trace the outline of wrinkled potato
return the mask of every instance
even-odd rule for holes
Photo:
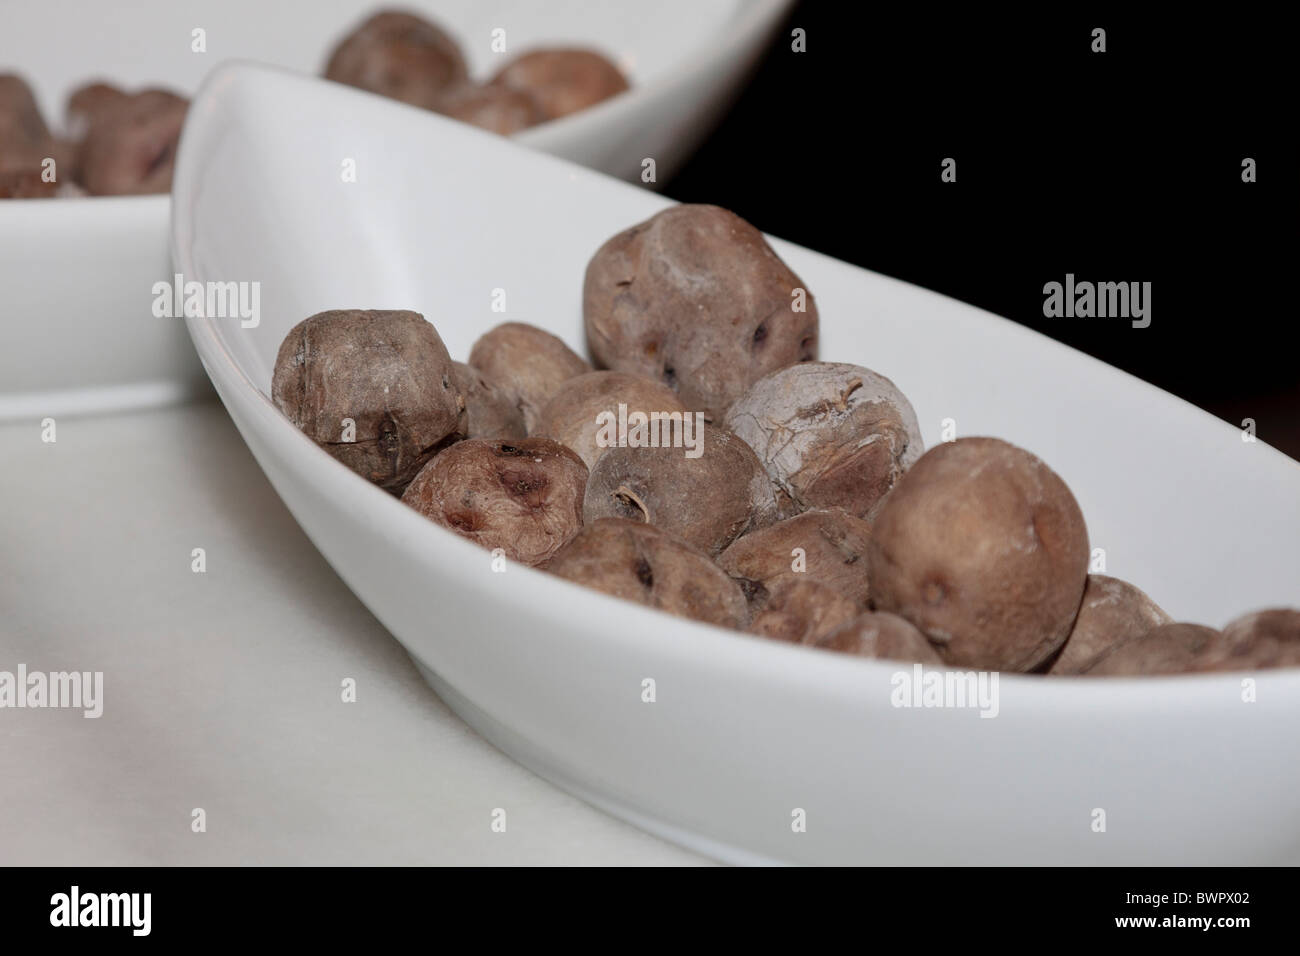
[[[688,411],[672,390],[654,380],[614,371],[596,371],[582,374],[566,380],[542,409],[535,428],[536,434],[552,437],[575,451],[590,469],[607,449],[610,435],[609,416],[617,423],[619,419],[619,406],[623,404],[628,415],[683,414]]]
[[[42,182],[43,160],[53,155],[54,140],[41,115],[32,90],[24,80],[13,74],[0,74],[0,189],[7,190],[16,198],[53,193],[55,186]]]
[[[508,322],[493,328],[478,339],[471,349],[468,364],[492,379],[517,407],[522,415],[529,434],[534,434],[543,408],[565,381],[592,370],[590,365],[573,351],[559,338],[537,327],[517,322]]]
[[[782,262],[757,229],[727,210],[707,205],[678,205],[616,235],[601,246],[588,265],[584,285],[584,320],[590,351],[598,365],[659,380],[676,390],[687,406],[720,423],[728,407],[764,374],[816,357],[818,326],[817,306],[799,278]]]
[[[891,381],[866,368],[849,364],[816,362],[790,366],[771,373],[756,381],[728,410],[725,424],[755,450],[777,488],[783,511],[795,513],[811,508],[839,507],[858,517],[872,520],[885,495],[924,451],[916,416],[909,401]]]
[[[325,70],[325,78],[425,109],[437,109],[445,95],[468,80],[466,63],[456,42],[438,26],[419,16],[406,12],[387,10],[374,14],[344,38],[332,52]]]
[[[743,629],[749,620],[745,598],[736,584],[703,553],[682,540],[651,525],[619,518],[605,518],[586,524],[580,533],[542,568],[546,571],[614,596],[682,616],[724,627]]]
[[[765,606],[771,593],[783,582],[808,578],[815,580],[854,602],[860,610],[866,610],[869,594],[869,579],[866,552],[871,527],[865,522],[840,510],[813,510],[748,533],[736,539],[717,559],[720,566],[739,583],[756,611]]]
[[[465,84],[446,94],[439,102],[438,112],[463,122],[506,136],[543,122],[546,117],[536,99],[525,91],[503,86]]]
[[[522,414],[507,394],[494,382],[482,372],[464,363],[453,362],[453,379],[464,398],[466,406],[466,438],[497,438],[516,439],[525,437],[526,433]]]
[[[670,532],[714,557],[746,531],[771,523],[775,516],[775,498],[771,484],[752,450],[745,443],[721,427],[706,426],[695,434],[699,457],[689,457],[690,449],[679,447],[619,447],[606,450],[590,472],[583,513],[587,523],[609,516],[646,522]]]
[[[78,158],[82,183],[92,195],[130,195],[170,192],[178,144],[188,106],[186,99],[162,90],[147,90],[124,98],[107,106],[91,126],[81,147]]]
[[[1073,627],[1060,652],[1046,672],[1052,675],[1073,675],[1084,672],[1111,647],[1142,635],[1161,625],[1173,623],[1173,619],[1138,588],[1120,579],[1097,574],[1088,575],[1082,602]]]
[[[750,627],[750,632],[763,636],[792,643],[815,643],[849,623],[858,615],[860,608],[855,602],[823,584],[805,577],[794,579],[786,579],[776,585],[762,609],[754,614]]]
[[[558,443],[544,438],[526,438],[517,440],[468,439],[446,448],[424,467],[406,489],[401,500],[434,522],[488,549],[501,549],[508,559],[532,566],[546,561],[577,534],[582,525],[582,502],[588,470],[574,453]]]
[[[397,494],[445,444],[463,437],[465,429],[465,400],[455,383],[453,364],[435,328],[415,311],[335,310],[319,313],[295,325],[280,347],[272,377],[272,397],[277,407],[303,432],[352,471]]]
[[[491,80],[492,85],[523,92],[535,99],[546,119],[553,119],[579,111],[628,89],[628,82],[616,66],[608,59],[593,51],[581,49],[542,49],[523,54],[502,68]]]
[[[84,85],[73,92],[69,97],[66,108],[66,123],[69,134],[74,140],[82,140],[96,123],[126,101],[129,97],[127,93],[114,85],[104,82],[94,82]]]
[[[1112,646],[1097,658],[1082,673],[1091,676],[1148,676],[1184,673],[1192,669],[1192,663],[1224,640],[1222,632],[1205,626],[1182,622],[1161,625],[1142,635]]]
[[[1300,666],[1300,609],[1275,608],[1244,615],[1232,621],[1223,630],[1223,640],[1211,643],[1192,663],[1191,669],[1195,671],[1228,671]]]
[[[949,665],[996,670],[1029,671],[1046,661],[1067,638],[1082,600],[1090,554],[1086,526],[1077,502],[1065,483],[1038,458],[1015,446],[994,438],[966,438],[939,445],[922,456],[895,486],[877,515],[868,549],[872,600],[876,609],[898,614],[917,626]]]
[[[859,615],[838,629],[808,642],[813,646],[863,657],[942,666],[942,658],[920,631],[902,617],[886,612],[867,612]]]

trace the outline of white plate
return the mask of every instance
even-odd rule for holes
[[[606,237],[668,205],[663,198],[432,116],[377,103],[355,92],[261,68],[233,67],[210,79],[192,113],[175,186],[174,255],[185,273],[203,280],[263,282],[263,322],[252,330],[226,319],[187,320],[201,357],[243,437],[297,520],[350,587],[417,659],[455,710],[524,764],[619,815],[723,859],[887,863],[1257,863],[1299,858],[1300,670],[1260,675],[1254,704],[1244,704],[1236,675],[1116,681],[1003,677],[996,720],[969,711],[891,707],[893,664],[853,659],[714,629],[616,600],[523,567],[493,574],[490,554],[431,523],[341,466],[290,425],[268,400],[273,359],[284,334],[303,317],[328,307],[413,308],[426,314],[458,357],[485,328],[506,319],[528,320],[581,344],[580,288],[587,259]],[[1300,568],[1300,465],[1165,393],[1024,328],[934,294],[778,241],[776,247],[819,299],[824,357],[863,363],[891,377],[913,401],[929,445],[950,416],[961,434],[998,434],[1039,454],[1073,486],[1111,573],[1135,581],[1177,617],[1219,625],[1246,609],[1295,601]],[[362,184],[341,186],[328,157],[356,150],[371,173]],[[657,703],[641,702],[642,679],[657,681]],[[507,290],[507,313],[490,311],[494,288]],[[806,811],[807,832],[792,832],[792,812]],[[1094,809],[1106,811],[1107,832],[1093,832]]]
[[[152,316],[153,284],[172,275],[167,258],[168,196],[0,201],[0,323],[7,347],[0,351],[0,419],[151,405],[184,398],[207,388],[178,322]],[[419,0],[406,6],[427,12],[448,27],[462,45],[474,76],[484,78],[510,57],[536,43],[583,43],[608,53],[625,68],[632,90],[583,112],[521,133],[517,141],[619,176],[639,177],[643,157],[655,158],[658,183],[666,179],[706,132],[756,57],[790,0],[664,0],[651,4],[569,0],[497,0]],[[129,4],[44,0],[40,3],[5,4],[0,32],[0,71],[15,71],[32,83],[50,126],[61,126],[67,94],[89,80],[104,78],[132,89],[157,84],[190,94],[214,65],[233,58],[257,60],[312,74],[319,73],[335,41],[380,4],[370,0],[320,0],[307,6],[263,0],[135,0]],[[506,29],[506,53],[491,51],[492,29]],[[195,29],[205,30],[206,53],[192,51]]]
[[[103,715],[85,720],[80,709],[0,709],[0,866],[489,865],[689,865],[703,861],[593,810],[522,769],[473,733],[430,694],[401,648],[345,587],[293,522],[214,396],[211,401],[133,413],[58,421],[56,443],[44,443],[39,422],[0,423],[0,537],[7,560],[0,575],[0,671],[101,671]],[[194,834],[188,825],[194,807],[205,809],[208,834]],[[507,832],[492,831],[494,808],[507,811]],[[343,680],[355,680],[356,703],[342,702]],[[205,573],[194,573],[192,551],[205,549]]]

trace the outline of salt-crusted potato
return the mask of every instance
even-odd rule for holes
[[[545,563],[582,528],[582,501],[588,471],[575,454],[555,441],[539,438],[518,439],[468,439],[448,447],[425,466],[406,489],[401,500],[431,520],[490,550],[501,549],[508,559],[529,565]]]
[[[670,532],[714,557],[741,535],[775,519],[775,500],[772,485],[754,454],[745,443],[721,427],[706,426],[700,435],[699,456],[691,457],[690,449],[678,447],[620,447],[609,449],[597,460],[589,476],[584,507],[585,521],[614,517],[643,521]]]
[[[1213,628],[1190,623],[1180,622],[1161,625],[1142,635],[1112,646],[1081,673],[1091,676],[1152,676],[1176,674],[1188,672],[1196,660],[1223,641],[1223,633]]]
[[[578,535],[543,566],[546,571],[611,595],[682,616],[725,627],[743,629],[748,622],[748,608],[739,587],[702,552],[673,535],[647,524],[619,518],[603,518],[587,524]]]
[[[374,14],[345,37],[332,52],[325,69],[325,78],[430,110],[437,109],[447,93],[469,80],[466,63],[456,42],[441,28],[425,19],[410,13],[388,10]]]
[[[687,406],[720,423],[726,410],[755,380],[776,369],[815,358],[818,332],[817,306],[799,278],[782,262],[757,229],[727,210],[707,205],[678,205],[620,233],[601,246],[588,265],[584,285],[584,321],[591,355],[599,366],[657,379],[674,388]]]
[[[647,428],[653,423],[657,436],[662,436],[664,429],[684,428],[684,422],[671,420],[665,416],[690,414],[674,392],[661,383],[647,378],[614,371],[594,371],[572,377],[563,383],[543,408],[536,424],[535,433],[553,438],[574,450],[589,468],[611,447],[610,438],[616,439],[622,422],[633,416],[644,416]],[[633,418],[628,424],[629,431],[637,426],[639,419]],[[620,404],[625,412],[620,420]]]
[[[543,408],[564,382],[576,376],[591,371],[590,365],[573,351],[559,338],[544,330],[525,323],[506,322],[488,331],[475,342],[470,353],[468,364],[488,376],[519,409],[529,434],[534,434]]]
[[[808,642],[813,646],[861,657],[927,664],[942,667],[942,660],[936,650],[914,626],[899,616],[885,612],[865,612],[833,631]]]
[[[1086,670],[1113,646],[1144,634],[1161,625],[1173,623],[1173,619],[1138,588],[1122,580],[1093,573],[1088,578],[1081,606],[1070,634],[1058,655],[1046,672],[1058,676],[1078,674]]]
[[[750,532],[736,539],[718,558],[719,565],[738,581],[756,611],[765,606],[771,593],[783,582],[807,578],[817,581],[852,601],[860,611],[866,609],[869,596],[869,578],[866,552],[871,527],[865,522],[840,510],[813,510]]]
[[[397,494],[444,445],[463,437],[465,430],[465,399],[456,384],[452,361],[435,328],[415,311],[334,310],[315,314],[294,327],[280,346],[272,378],[272,400],[292,423],[338,460],[363,477]]]
[[[784,512],[795,513],[811,508],[839,508],[870,522],[890,489],[925,450],[912,405],[890,380],[860,366],[841,363],[812,362],[788,366],[758,379],[729,409],[724,423],[753,448],[778,489],[779,501]]]
[[[523,54],[502,68],[492,79],[491,85],[525,93],[539,104],[542,115],[547,119],[558,118],[587,108],[628,89],[628,82],[616,66],[604,56],[591,50],[558,48],[534,50]]]
[[[867,552],[874,608],[898,614],[917,626],[949,665],[998,670],[1031,671],[1051,656],[1067,638],[1082,600],[1090,552],[1084,519],[1070,488],[1049,468],[1032,454],[995,438],[966,438],[939,445],[923,455],[895,485],[876,518]]]

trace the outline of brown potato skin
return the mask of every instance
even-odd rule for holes
[[[653,412],[686,413],[686,409],[673,391],[663,384],[647,378],[605,370],[585,373],[566,380],[542,409],[534,433],[555,439],[573,449],[590,469],[608,449],[597,444],[599,429],[596,418],[605,411],[617,416],[619,403],[626,405],[629,413],[638,411],[648,415]]]
[[[737,585],[703,553],[677,537],[650,525],[618,518],[602,518],[588,524],[544,566],[544,570],[611,595],[688,618],[741,630],[748,624],[748,610],[744,596]]]
[[[479,338],[471,348],[468,364],[488,376],[518,408],[523,417],[529,434],[535,434],[542,409],[564,383],[574,377],[591,371],[591,366],[557,337],[546,331],[526,323],[506,322],[492,329]]]
[[[82,85],[69,96],[65,111],[66,124],[74,140],[81,140],[97,122],[129,98],[126,92],[111,84],[100,81]]]
[[[1090,676],[1156,676],[1186,673],[1192,670],[1194,662],[1223,641],[1223,633],[1215,629],[1191,623],[1179,622],[1159,626],[1142,635],[1111,647],[1081,673]]]
[[[1113,646],[1143,635],[1161,625],[1173,623],[1173,619],[1138,588],[1120,579],[1098,574],[1089,574],[1079,612],[1069,636],[1046,673],[1056,676],[1076,675],[1085,671]]]
[[[942,658],[920,631],[902,617],[886,612],[865,612],[837,629],[808,642],[811,646],[867,658],[927,664],[937,667],[943,666]]]
[[[779,258],[756,228],[727,210],[707,205],[678,205],[616,235],[601,246],[587,266],[584,284],[584,322],[590,351],[597,365],[658,380],[674,388],[689,409],[706,412],[711,421],[721,422],[727,408],[757,380],[771,371],[817,356],[818,308],[808,292],[805,312],[793,311],[792,291],[807,287]]]
[[[784,580],[777,584],[762,609],[754,614],[750,628],[754,634],[791,643],[815,643],[849,623],[858,615],[860,608],[856,603],[828,586],[803,576],[793,579]]]
[[[497,384],[482,372],[464,363],[453,362],[453,377],[465,400],[467,417],[466,422],[466,438],[499,438],[518,439],[527,436],[522,414],[509,397]]]
[[[41,115],[32,90],[24,80],[14,74],[0,74],[0,198],[40,198],[53,195],[57,187],[56,183],[45,183],[42,178],[43,159],[54,156],[55,142]],[[60,164],[56,171],[60,180],[69,178]]]
[[[543,438],[518,439],[467,439],[445,449],[424,467],[407,488],[401,500],[436,523],[488,549],[502,549],[508,559],[532,566],[545,562],[582,529],[581,505],[588,471],[577,456],[559,443]]]
[[[325,67],[325,78],[425,109],[437,109],[446,93],[469,80],[466,63],[455,41],[438,26],[419,16],[405,12],[389,10],[376,13],[357,27],[336,46]]]
[[[587,108],[628,89],[629,85],[622,73],[609,59],[591,50],[572,48],[534,50],[523,54],[502,68],[491,80],[491,84],[527,93],[536,100],[545,119],[555,119]]]
[[[740,584],[755,610],[761,609],[777,586],[787,581],[809,578],[824,585],[853,602],[860,611],[866,609],[870,591],[866,549],[871,536],[870,524],[837,509],[809,511],[748,533],[738,538],[718,556],[718,564]],[[793,550],[803,549],[805,571],[795,571]]]
[[[1223,639],[1208,646],[1193,662],[1191,669],[1198,672],[1268,669],[1280,667],[1300,667],[1300,609],[1286,608],[1273,608],[1244,615],[1229,623],[1223,630]]]
[[[188,107],[188,100],[163,90],[147,90],[118,100],[107,105],[91,126],[80,149],[77,162],[82,184],[92,195],[134,195],[170,192],[179,139]]]
[[[868,551],[874,608],[898,614],[919,628],[949,665],[994,670],[1030,671],[1047,660],[1068,637],[1083,595],[1090,553],[1086,525],[1076,500],[1064,482],[1039,459],[1020,448],[993,438],[964,438],[932,448],[897,482],[878,514]]]
[[[723,428],[706,426],[703,432],[703,451],[699,458],[687,458],[683,448],[620,447],[608,449],[595,464],[588,480],[584,508],[586,522],[612,517],[641,520],[676,535],[713,557],[748,530],[766,525],[775,519],[776,507],[772,485],[750,447]]]
[[[465,401],[455,382],[451,358],[433,326],[413,311],[332,310],[309,317],[292,329],[280,347],[272,377],[272,400],[296,427],[351,470],[391,492],[398,494],[445,443],[459,439],[465,432]],[[355,442],[342,442],[344,418],[355,421]]]
[[[890,380],[864,367],[842,363],[808,362],[782,368],[759,379],[729,408],[724,423],[753,448],[778,489],[778,500],[787,514],[812,508],[839,508],[871,522],[890,489],[925,450],[912,404]]]
[[[503,86],[465,84],[444,95],[438,103],[438,112],[457,120],[468,123],[497,134],[507,136],[545,121],[546,117],[536,99],[526,91]]]

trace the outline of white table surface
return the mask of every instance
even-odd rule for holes
[[[406,654],[342,583],[305,537],[262,474],[218,402],[114,416],[58,419],[56,443],[43,443],[39,420],[0,425],[0,671],[103,671],[104,716],[88,720],[77,710],[0,708],[0,864],[117,865],[176,864],[695,864],[708,862],[594,810],[515,764],[468,729],[423,683]],[[206,549],[206,573],[191,571],[193,548]],[[357,702],[342,702],[342,680],[356,679]],[[195,807],[206,813],[206,833],[190,829]],[[506,832],[491,828],[495,808],[506,809]]]

